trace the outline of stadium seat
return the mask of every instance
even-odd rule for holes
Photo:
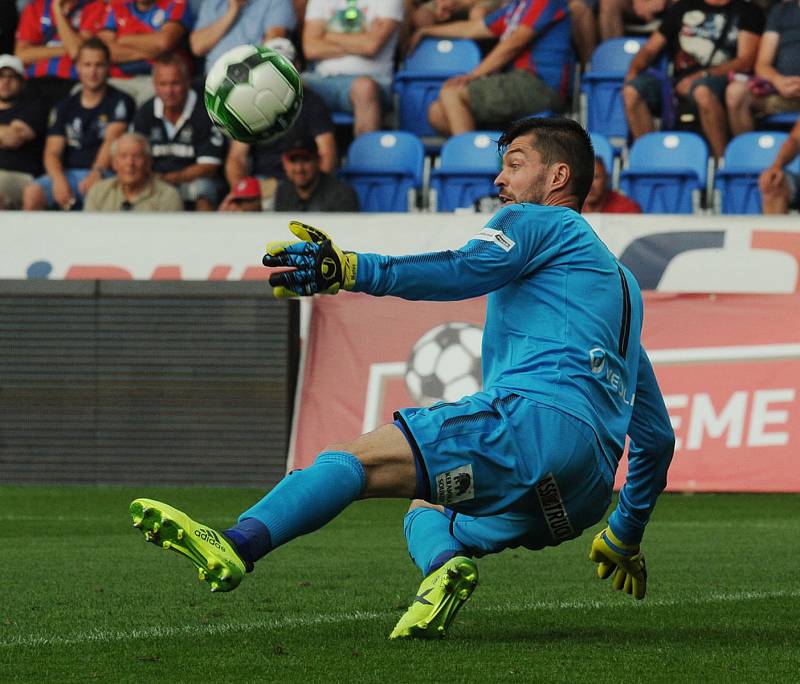
[[[611,39],[603,42],[593,52],[589,69],[581,78],[581,91],[586,95],[586,124],[587,130],[611,137],[627,138],[628,128],[622,98],[622,89],[625,76],[632,60],[647,40],[643,38],[624,37]]]
[[[413,134],[402,131],[378,131],[358,136],[349,146],[346,161],[339,175],[352,185],[358,194],[362,212],[405,212],[415,209],[417,193],[422,185],[424,162],[424,149],[420,140]]]
[[[431,171],[431,185],[430,202],[432,210],[442,212],[464,207],[472,207],[476,199],[488,195],[497,195],[497,189],[493,182],[500,170],[500,160],[496,143],[502,133],[498,131],[475,131],[454,136],[448,139],[442,148],[438,167]]]
[[[719,193],[721,214],[762,214],[761,196],[758,187],[758,178],[762,171],[772,164],[779,149],[788,136],[787,132],[747,132],[731,140],[725,151],[723,168],[716,172],[715,186]],[[800,158],[796,158],[788,168],[796,172],[800,172]]]
[[[429,124],[427,114],[431,102],[436,99],[442,84],[450,77],[471,71],[481,60],[481,51],[474,41],[466,39],[428,39],[422,40],[415,50],[403,63],[394,78],[393,88],[398,98],[397,111],[399,129],[414,133],[419,136],[433,136],[438,135]]]
[[[785,112],[771,115],[761,120],[760,124],[765,127],[770,129],[789,130],[795,125],[800,117],[800,112],[796,111],[794,112]]]
[[[615,153],[614,149],[606,137],[601,134],[595,133],[590,133],[590,137],[595,153],[595,157],[600,157],[603,161],[609,176],[614,172],[614,165]]]
[[[621,174],[621,189],[632,199],[638,202],[645,213],[668,213],[687,214],[699,209],[701,193],[707,188],[709,150],[703,138],[691,132],[659,132],[646,134],[635,141],[630,150],[628,166]]]
[[[341,126],[351,126],[354,122],[354,115],[348,112],[341,112],[337,111],[331,113],[331,117],[334,125]]]

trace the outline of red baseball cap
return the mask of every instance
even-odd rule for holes
[[[261,199],[261,193],[259,181],[253,177],[246,177],[238,181],[229,194],[229,198],[234,199]]]

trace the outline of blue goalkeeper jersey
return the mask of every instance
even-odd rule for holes
[[[458,250],[399,257],[359,253],[355,290],[377,295],[393,295],[408,299],[443,300],[465,299],[489,293],[482,354],[484,387],[507,390],[564,411],[592,426],[606,454],[618,461],[623,451],[637,387],[643,308],[641,293],[634,276],[621,265],[580,214],[570,209],[524,203],[509,205],[497,212],[476,236]],[[655,384],[652,371],[642,380]],[[648,389],[659,395],[657,385]]]

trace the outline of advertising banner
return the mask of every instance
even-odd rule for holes
[[[653,362],[678,440],[667,488],[682,491],[722,491],[799,492],[800,482],[800,295],[675,295],[646,293],[644,342]],[[449,303],[417,302],[350,294],[315,298],[303,368],[303,381],[296,408],[295,425],[289,468],[307,466],[327,443],[345,442],[392,419],[393,410],[403,406],[426,404],[439,399],[454,400],[480,387],[480,339],[484,318],[485,298]],[[624,480],[625,458],[618,474],[618,486]]]

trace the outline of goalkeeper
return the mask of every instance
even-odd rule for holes
[[[343,289],[416,300],[457,300],[489,294],[483,342],[483,390],[459,401],[396,411],[394,422],[347,443],[329,445],[309,468],[291,473],[225,531],[213,530],[164,503],[140,498],[131,503],[131,515],[148,540],[189,557],[214,591],[234,589],[254,563],[280,545],[323,526],[356,499],[378,497],[414,499],[403,523],[410,553],[424,578],[414,601],[392,631],[391,638],[442,636],[477,584],[478,571],[474,558],[518,546],[539,550],[576,537],[603,517],[610,503],[615,472],[629,436],[629,475],[605,529],[593,539],[590,555],[599,576],[638,599],[645,597],[647,573],[639,542],[663,486],[674,448],[674,434],[650,363],[640,341],[644,305],[636,279],[608,250],[579,213],[593,178],[594,155],[588,135],[575,121],[535,118],[512,124],[498,141],[503,166],[495,181],[503,207],[459,250],[400,257],[343,252],[322,231],[293,221],[290,226],[300,242],[269,244],[264,264],[290,268],[269,277],[276,297],[334,294]],[[330,340],[329,351],[336,354],[336,340]]]

